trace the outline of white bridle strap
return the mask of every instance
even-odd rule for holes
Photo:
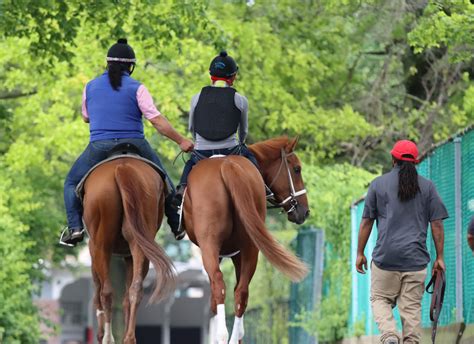
[[[283,148],[281,150],[281,163],[277,173],[272,182],[270,183],[269,188],[271,188],[281,172],[283,165],[285,165],[287,172],[288,179],[290,188],[290,195],[281,202],[276,204],[279,208],[291,201],[296,201],[296,198],[307,193],[306,189],[298,190],[300,191],[295,191],[293,179],[290,170],[287,159],[287,157],[294,154],[293,152],[286,154]],[[294,203],[293,206],[287,211],[288,213],[294,211],[295,207]]]
[[[303,189],[297,192],[293,193],[284,200],[282,202],[278,203],[278,206],[282,206],[284,205],[293,199],[307,193],[306,189]]]

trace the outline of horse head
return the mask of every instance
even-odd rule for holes
[[[287,214],[288,220],[297,224],[304,223],[310,212],[306,192],[302,175],[302,166],[300,161],[295,152],[298,138],[289,139],[285,137],[270,140],[255,144],[250,147],[256,156],[258,160],[265,181],[274,194],[274,200],[272,202],[274,206],[283,208]]]

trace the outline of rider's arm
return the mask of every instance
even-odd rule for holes
[[[137,91],[136,98],[137,96],[137,102],[141,112],[142,112],[143,116],[149,120],[159,133],[169,138],[179,145],[184,139],[179,133],[177,133],[165,117],[159,112],[154,103],[151,95],[148,90],[144,85],[140,85]]]
[[[149,120],[150,120],[161,115],[161,114],[156,107],[151,96],[151,95],[147,89],[144,85],[140,85],[137,91],[136,98],[137,96],[137,102],[141,112],[142,112],[143,116]]]
[[[153,117],[153,118],[149,120],[158,132],[163,135],[167,137],[179,145],[186,139],[177,132],[172,126],[166,118],[165,116],[161,115],[159,116]]]
[[[243,96],[238,93],[235,93],[235,101],[236,105],[241,111],[241,119],[239,125],[239,139],[240,143],[245,143],[246,138],[248,133],[248,102],[247,98]]]
[[[188,128],[190,133],[195,137],[193,121],[194,121],[194,112],[198,102],[199,101],[200,93],[199,93],[192,97],[189,114],[189,121]]]
[[[88,86],[85,86],[83,90],[82,103],[82,117],[85,123],[89,123],[89,119],[86,102],[86,87]]]
[[[193,145],[191,141],[188,140],[179,134],[172,126],[169,122],[164,115],[163,115],[157,110],[152,98],[145,86],[141,85],[137,91],[137,101],[140,109],[144,117],[148,119],[159,133],[165,136],[173,141],[179,145],[181,149],[187,152],[193,149]]]

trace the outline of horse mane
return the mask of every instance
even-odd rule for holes
[[[281,148],[284,148],[291,141],[287,136],[283,136],[274,138],[252,144],[249,148],[251,148],[254,154],[261,157],[272,158],[276,158],[280,156]]]

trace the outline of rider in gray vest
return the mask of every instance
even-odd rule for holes
[[[190,158],[186,163],[177,190],[174,202],[178,207],[181,203],[188,176],[192,168],[199,160],[216,155],[241,155],[247,157],[258,169],[258,164],[254,155],[246,146],[245,142],[248,132],[248,99],[239,93],[232,87],[236,77],[238,67],[233,58],[228,56],[227,52],[222,51],[219,56],[215,57],[210,64],[210,72],[212,84],[203,88],[200,93],[196,94],[192,99],[189,115],[189,129],[195,140],[195,149]]]

